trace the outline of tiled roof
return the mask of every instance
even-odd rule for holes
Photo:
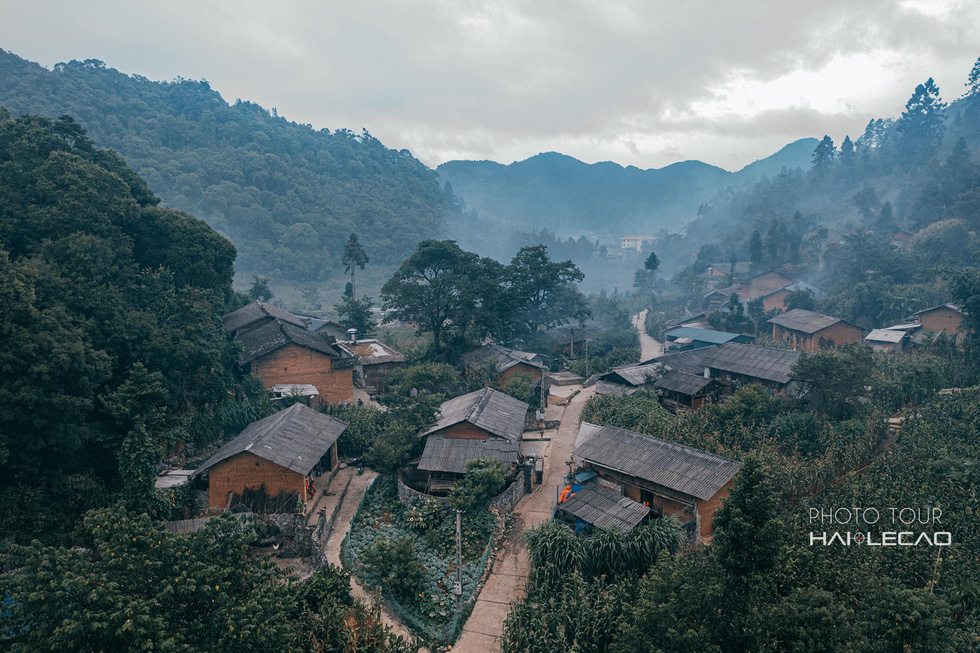
[[[293,343],[326,354],[340,363],[334,367],[353,366],[357,359],[350,350],[333,340],[330,336],[322,335],[294,325],[276,320],[249,330],[236,333],[235,340],[243,345],[241,364],[246,364],[289,343]]]
[[[229,332],[235,332],[260,320],[279,320],[302,328],[307,328],[307,321],[289,312],[266,303],[256,301],[224,316],[223,319],[225,330]]]
[[[556,507],[600,529],[629,531],[641,522],[650,512],[649,508],[595,482],[591,482],[584,485],[580,490]]]
[[[776,316],[767,321],[769,323],[778,325],[784,328],[809,334],[815,333],[843,321],[838,318],[803,309],[794,309]]]
[[[722,371],[783,384],[789,383],[791,370],[800,356],[800,352],[740,343],[728,343],[716,348],[706,348],[708,352],[702,360],[703,366]]]
[[[303,475],[310,472],[347,427],[346,423],[334,417],[323,414],[302,404],[297,403],[272,415],[252,423],[238,436],[220,448],[200,467],[194,472],[194,477],[224,460],[246,451]]]
[[[679,371],[669,371],[653,383],[656,387],[681,394],[692,396],[696,395],[712,383],[712,379]]]
[[[482,389],[448,400],[441,405],[441,415],[436,425],[423,434],[423,437],[462,422],[467,422],[496,436],[514,441],[519,440],[523,430],[528,404],[496,390],[486,387]]]
[[[581,434],[576,444],[575,455],[581,459],[703,500],[711,498],[733,478],[741,465],[736,461],[701,450],[620,428],[606,426],[596,429],[596,425],[583,423],[580,428],[586,430],[586,434]]]
[[[506,467],[516,464],[520,458],[520,441],[496,437],[490,437],[486,439],[462,438],[448,438],[439,433],[427,435],[425,447],[418,466],[420,470],[461,474],[465,472],[465,466],[468,461],[483,457],[490,457],[498,460]]]

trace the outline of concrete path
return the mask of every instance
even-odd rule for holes
[[[645,361],[659,356],[663,354],[663,348],[660,342],[648,335],[644,327],[647,311],[645,310],[633,316],[633,322],[639,334],[641,349],[641,361]]]
[[[332,481],[329,490],[337,493],[333,496],[325,497],[325,506],[329,502],[328,516],[349,478],[350,484],[339,510],[335,523],[325,545],[328,562],[342,567],[340,553],[342,544],[350,528],[355,514],[370,484],[378,474],[370,470],[365,470],[363,474],[357,475],[354,467],[339,471]],[[393,616],[382,606],[381,617],[384,624],[392,628],[393,632],[408,640],[412,640],[412,635],[402,622]],[[352,576],[351,581],[351,594],[369,604],[374,604],[374,596],[367,592]]]
[[[514,524],[497,557],[492,570],[479,596],[458,640],[452,650],[461,653],[491,653],[499,651],[499,640],[503,632],[503,623],[511,603],[523,597],[530,566],[523,535],[526,530],[551,518],[551,511],[558,487],[569,470],[566,464],[572,457],[582,410],[586,401],[594,392],[594,386],[585,389],[573,398],[564,413],[558,430],[546,432],[553,437],[545,451],[543,483],[519,503],[514,512]]]

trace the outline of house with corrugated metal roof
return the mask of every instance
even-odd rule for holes
[[[875,329],[870,332],[865,338],[865,342],[869,345],[876,351],[887,353],[894,353],[903,351],[908,342],[908,334],[905,330]]]
[[[231,503],[232,494],[241,496],[245,490],[258,490],[263,488],[268,496],[297,494],[302,501],[308,501],[306,478],[316,471],[331,471],[337,463],[337,440],[347,427],[347,423],[298,403],[250,424],[235,438],[220,448],[192,473],[191,478],[207,476],[211,506],[225,507]]]
[[[514,375],[525,374],[538,383],[543,379],[548,368],[548,358],[541,354],[509,348],[494,344],[488,344],[466,353],[461,358],[466,375],[472,374],[483,368],[492,368],[498,386],[502,386]]]
[[[794,309],[771,318],[767,323],[773,326],[772,337],[774,341],[782,343],[800,351],[815,352],[826,348],[862,342],[865,333],[862,329],[839,318],[803,309]]]
[[[795,384],[791,377],[792,369],[802,354],[798,351],[738,343],[727,343],[719,347],[705,350],[707,354],[700,361],[703,371],[703,376],[718,381],[726,391],[733,391],[744,384],[757,384],[777,394],[794,394]]]
[[[678,350],[685,349],[693,349],[714,346],[718,346],[727,342],[754,343],[754,336],[694,327],[677,327],[666,332],[665,337],[669,348]]]
[[[513,469],[521,462],[520,443],[528,410],[528,404],[489,387],[448,400],[441,405],[439,421],[422,435],[427,441],[416,469],[428,475],[425,492],[447,492],[465,473],[466,463],[477,458],[488,457],[498,460],[507,469]]]
[[[628,530],[645,518],[644,508],[653,513],[678,519],[695,539],[711,539],[713,532],[713,516],[728,493],[740,465],[737,461],[705,451],[625,429],[582,422],[576,442],[575,455],[581,469],[596,476],[582,484],[582,490],[590,488],[583,501],[573,501],[575,495],[567,496],[557,507],[566,516],[571,515],[600,528],[616,527]]]
[[[303,328],[308,328],[309,319],[299,317],[285,310],[264,302],[256,301],[222,317],[225,331],[234,334],[263,326],[271,322],[279,321]]]

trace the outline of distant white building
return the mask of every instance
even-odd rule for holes
[[[621,247],[624,249],[630,249],[641,250],[645,242],[653,242],[656,240],[654,236],[648,235],[628,235],[621,238]]]

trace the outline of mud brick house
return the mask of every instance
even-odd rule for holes
[[[324,335],[331,336],[341,341],[346,340],[347,336],[347,330],[341,325],[333,321],[319,318],[311,317],[307,326],[308,330]]]
[[[274,321],[280,321],[298,327],[307,328],[309,323],[308,319],[300,317],[272,305],[257,301],[224,316],[223,320],[225,331],[234,334],[263,326]]]
[[[346,423],[334,417],[323,414],[302,404],[295,404],[284,410],[252,423],[235,438],[220,448],[191,475],[195,478],[207,473],[211,506],[224,507],[228,505],[232,494],[240,496],[245,489],[257,490],[263,487],[269,496],[297,493],[305,500],[306,477],[318,467],[323,471],[330,471],[337,463],[337,440],[347,427]]]
[[[593,507],[596,503],[595,490],[605,491],[614,502],[605,501],[615,516],[613,505],[618,506],[624,498],[663,516],[676,517],[694,538],[708,541],[713,535],[713,517],[727,496],[740,466],[737,461],[697,449],[617,427],[601,426],[582,422],[576,442],[575,455],[581,467],[597,476],[582,486],[593,488],[586,497]],[[560,505],[561,509],[587,521],[573,496]],[[634,519],[639,510],[635,509],[629,513]]]
[[[496,383],[503,386],[508,379],[515,375],[523,373],[539,381],[547,370],[547,357],[540,354],[512,349],[492,344],[480,347],[462,356],[464,372],[468,375],[484,367],[492,366],[496,373]]]
[[[586,342],[594,339],[606,329],[602,324],[595,320],[591,320],[584,323],[576,323],[555,327],[541,331],[530,338],[532,344],[537,348],[552,352],[573,356],[579,353],[586,346]]]
[[[357,354],[359,360],[357,368],[364,386],[377,389],[381,384],[385,376],[392,370],[404,367],[406,360],[405,356],[375,339],[360,339],[345,344]]]
[[[247,365],[251,374],[261,379],[266,387],[271,389],[278,384],[309,384],[317,388],[318,394],[313,400],[315,406],[353,401],[353,372],[358,362],[356,354],[343,344],[331,337],[312,332],[291,322],[276,319],[235,333],[235,340],[242,345],[241,364]]]
[[[768,270],[752,277],[740,287],[740,301],[747,302],[756,298],[761,297],[785,287],[793,283],[792,280],[781,274],[772,270]]]
[[[704,293],[703,297],[705,310],[710,312],[721,309],[730,299],[733,294],[739,297],[741,285],[737,283],[727,287],[714,289]]]
[[[758,384],[776,394],[795,394],[797,385],[790,377],[793,366],[802,354],[798,351],[774,348],[738,343],[727,343],[719,347],[699,351],[707,351],[701,362],[704,377],[714,379],[720,383],[722,392],[730,392],[745,384]]]
[[[655,359],[648,364],[630,365],[618,367],[599,376],[596,381],[596,394],[616,396],[631,396],[639,392],[648,391],[654,391],[654,382],[662,373],[662,368]]]
[[[787,309],[785,302],[789,295],[794,292],[803,291],[809,291],[815,299],[820,299],[824,293],[814,286],[803,281],[799,281],[778,289],[762,296],[763,302],[763,307],[765,311],[775,310],[784,311]]]
[[[954,335],[959,333],[965,313],[961,308],[953,304],[946,304],[926,309],[914,314],[923,330],[933,332],[944,332],[948,335]]]
[[[773,327],[772,336],[773,340],[784,343],[797,350],[809,352],[815,352],[830,347],[862,342],[865,333],[862,329],[838,318],[802,309],[794,309],[767,320]]]
[[[514,468],[520,461],[520,442],[529,405],[496,390],[487,387],[449,400],[441,404],[441,415],[436,425],[421,435],[427,440],[418,465],[418,471],[428,474],[427,491],[446,491],[464,474],[467,461],[482,457],[490,457],[498,460],[508,469]]]

